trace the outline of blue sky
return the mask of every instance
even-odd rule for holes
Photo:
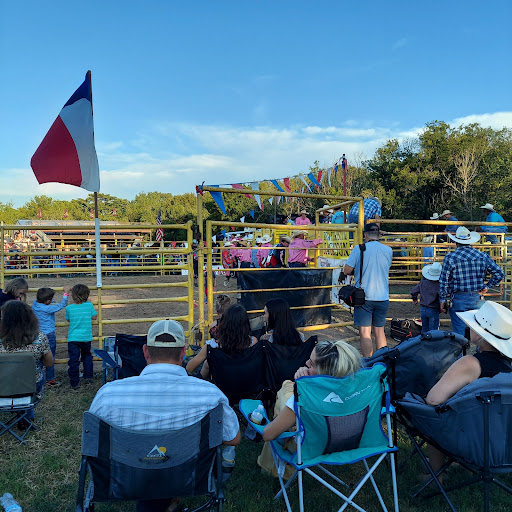
[[[86,4],[66,1],[0,0],[0,202],[11,201],[17,206],[38,193],[60,198],[84,197],[87,192],[75,187],[55,184],[37,185],[28,162],[67,99],[82,81],[87,70],[92,70],[96,142],[103,192],[131,199],[139,192],[157,190],[176,194],[193,191],[195,183],[222,184],[279,178],[305,172],[315,159],[327,167],[344,152],[352,163],[364,159],[389,138],[415,136],[424,124],[435,119],[457,124],[476,121],[495,128],[512,127],[512,2],[505,0],[490,1],[364,2],[279,0],[239,1],[90,1]]]

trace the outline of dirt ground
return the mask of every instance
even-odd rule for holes
[[[104,276],[103,285],[133,285],[132,289],[110,290],[102,289],[102,301],[114,301],[122,299],[166,298],[187,295],[187,288],[137,288],[136,284],[167,283],[185,282],[186,277],[177,275],[167,276],[158,276],[141,275],[137,276]],[[145,318],[184,315],[188,312],[186,302],[157,302],[155,303],[120,304],[102,305],[103,320]],[[71,286],[80,282],[95,287],[96,279],[92,276],[82,276],[80,277],[61,278],[49,277],[28,279],[30,288],[35,290],[42,286],[58,287]],[[128,321],[118,324],[103,324],[103,336],[114,335],[118,332],[129,334],[145,334],[151,321],[143,323],[132,323]],[[325,339],[332,340],[352,338],[351,343],[359,348],[356,330],[352,327],[308,331],[309,335],[317,334],[320,340]],[[414,307],[411,301],[405,302],[391,302],[388,316],[394,318],[419,318],[419,308]],[[215,291],[232,292],[231,297],[236,299],[236,280],[230,280],[228,286],[224,286],[224,276],[217,276]],[[332,323],[350,321],[352,317],[348,310],[332,308]],[[57,359],[67,359],[67,348],[65,343],[58,343]],[[57,330],[57,340],[65,340],[67,335],[67,326],[59,326]],[[396,286],[391,288],[391,293],[408,294],[409,286]],[[65,322],[64,310],[56,314],[56,322]],[[30,291],[27,298],[27,303],[31,304],[35,298],[35,291]],[[94,304],[97,299],[97,291],[91,291],[91,298]],[[389,335],[389,321],[386,330],[390,346],[394,344]],[[60,301],[63,292],[56,292],[55,300]],[[194,287],[194,298],[197,306],[198,289]],[[196,323],[198,318],[198,308],[194,307]],[[450,324],[441,324],[441,328],[449,329]],[[93,333],[97,335],[97,326],[94,326]]]

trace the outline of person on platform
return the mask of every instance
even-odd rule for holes
[[[495,233],[505,233],[509,230],[507,226],[478,226],[476,230],[484,233],[486,241],[488,241],[492,244],[498,244],[499,240]],[[494,209],[493,205],[489,203],[484,204],[486,205],[480,207],[482,211],[485,216],[485,222],[505,222],[502,216],[497,213]]]
[[[295,223],[296,226],[306,225],[310,225],[312,224],[310,220],[307,216],[307,212],[306,210],[302,210],[300,213],[300,216],[296,218]]]
[[[320,223],[331,223],[334,211],[334,210],[329,207],[329,205],[324,205],[323,208],[328,208],[327,210],[323,210],[320,215],[319,218]]]
[[[265,234],[261,238],[262,243],[260,248],[258,249],[256,258],[258,267],[263,267],[263,260],[268,256],[269,252],[272,247],[271,240],[272,242],[272,238],[269,234]]]
[[[481,295],[485,294],[489,288],[499,285],[505,274],[489,255],[472,247],[481,237],[477,232],[470,232],[465,226],[459,226],[455,234],[448,233],[449,238],[456,243],[455,251],[445,256],[440,279],[440,288],[439,295],[441,304],[440,309],[441,313],[449,312],[453,331],[464,336],[465,332],[465,325],[457,313],[476,309]],[[489,273],[491,277],[487,283],[484,282]]]
[[[343,210],[338,208],[332,216],[331,221],[332,224],[344,224],[345,222],[346,212]]]
[[[308,257],[308,249],[317,247],[319,244],[323,243],[323,239],[316,239],[311,241],[305,239],[308,233],[306,230],[294,230],[291,237],[291,241],[289,245],[289,250],[288,267],[306,267],[307,261],[313,261],[313,258]]]
[[[454,217],[452,212],[451,211],[447,209],[442,212],[439,217],[439,220],[454,221],[458,221],[458,219]],[[444,231],[447,233],[454,233],[457,231],[458,225],[446,225]]]
[[[381,206],[381,202],[379,198],[372,196],[364,199],[364,220],[365,226],[369,221],[373,221],[378,224],[382,214]],[[357,224],[359,220],[359,202],[357,202],[349,209],[348,222],[350,224]]]
[[[286,267],[286,250],[283,248],[289,247],[291,240],[291,238],[287,236],[281,236],[279,239],[279,243],[272,248],[269,253],[270,258],[267,257],[267,267],[277,268]]]
[[[371,336],[373,326],[377,350],[388,345],[384,330],[389,303],[389,272],[392,261],[392,249],[379,242],[380,229],[377,223],[370,223],[364,227],[364,251],[362,273],[362,278],[360,283],[361,249],[357,244],[350,254],[344,267],[344,274],[349,275],[353,274],[355,279],[355,286],[362,288],[365,292],[365,305],[354,308],[354,325],[359,327],[361,350],[364,357],[371,357],[373,353],[373,344]]]
[[[283,224],[288,225],[295,225],[295,222],[291,219],[289,215],[285,215],[285,217],[283,219]]]
[[[223,410],[222,435],[224,445],[235,446],[239,444],[241,438],[237,416],[230,406],[227,397],[214,385],[207,381],[188,376],[182,364],[186,349],[186,342],[184,329],[177,321],[167,319],[158,321],[152,324],[147,334],[147,344],[143,346],[144,357],[148,363],[140,375],[107,383],[99,389],[88,411],[109,423],[126,429],[141,430],[175,430],[182,429],[199,421],[212,410],[221,404]],[[165,512],[176,509],[179,502],[176,498],[163,500],[141,500],[137,502],[137,512]],[[148,487],[153,484],[150,477],[147,482]]]

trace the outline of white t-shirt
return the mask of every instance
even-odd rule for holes
[[[392,249],[377,241],[365,242],[366,249],[364,253],[362,280],[362,284],[359,283],[361,253],[359,245],[355,246],[346,262],[347,265],[354,268],[355,286],[364,288],[366,300],[377,301],[384,301],[389,300],[389,271],[392,260]]]

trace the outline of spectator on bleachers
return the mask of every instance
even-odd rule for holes
[[[296,329],[295,323],[291,315],[290,308],[287,302],[282,297],[268,300],[264,308],[264,315],[267,333],[261,336],[260,340],[267,340],[271,343],[290,346],[299,345],[304,341],[304,335]]]

